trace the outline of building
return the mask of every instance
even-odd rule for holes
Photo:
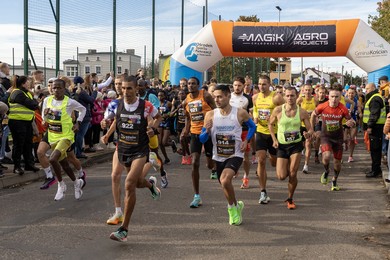
[[[43,81],[47,82],[49,80],[48,79],[56,77],[56,69],[54,68],[52,68],[40,66],[35,67],[32,63],[30,59],[28,61],[28,72],[27,76],[31,76],[33,71],[38,70],[39,70],[43,71],[45,80]],[[9,64],[10,70],[10,75],[24,75],[24,63],[23,58],[20,65],[11,66],[13,65],[11,64]],[[59,70],[59,74],[62,75],[63,75],[63,71],[61,70]]]
[[[103,76],[111,71],[112,71],[112,52],[99,52],[95,49],[89,49],[87,53],[78,53],[78,60],[67,60],[63,62],[65,75],[69,77],[73,77],[77,75],[82,76],[91,73],[95,73],[99,76]],[[135,49],[127,49],[126,52],[116,52],[116,74],[121,74],[126,72],[130,75],[135,75],[138,69],[141,68],[141,56],[135,55]]]
[[[331,75],[322,71],[318,70],[314,68],[306,68],[304,72],[303,73],[305,81],[305,84],[307,80],[311,80],[313,85],[319,83],[326,84],[330,84],[331,82]]]
[[[270,71],[270,78],[273,84],[277,85],[282,85],[286,83],[291,83],[291,60],[283,61],[281,59],[280,64],[280,83],[278,84],[278,80],[279,74],[278,70],[278,66],[276,63],[276,68],[273,72],[273,70]],[[277,63],[277,61],[274,62]]]

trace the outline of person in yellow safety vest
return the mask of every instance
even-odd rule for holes
[[[74,172],[70,167],[67,158],[67,151],[74,141],[75,136],[74,132],[78,131],[80,123],[82,122],[86,112],[86,108],[78,102],[65,96],[65,88],[66,84],[64,80],[56,79],[53,83],[52,89],[53,95],[46,97],[42,106],[42,117],[45,123],[48,124],[48,131],[40,143],[38,149],[38,155],[41,161],[41,157],[45,155],[47,151],[52,150],[49,160],[58,182],[58,189],[54,199],[56,201],[61,200],[64,198],[66,190],[66,185],[62,178],[61,169],[62,168],[74,183],[75,193],[75,198],[80,199],[83,193],[82,189],[84,182],[82,178],[76,179]],[[73,111],[78,111],[79,114],[74,125],[71,115]]]
[[[382,174],[381,165],[381,161],[383,130],[384,125],[386,118],[385,102],[373,83],[370,83],[365,86],[366,92],[366,102],[364,107],[363,118],[364,128],[367,132],[369,136],[370,142],[370,151],[372,162],[371,171],[366,174],[366,178],[371,178],[380,177]]]
[[[14,168],[13,172],[20,175],[23,175],[25,171],[39,171],[39,168],[35,167],[32,152],[32,143],[33,135],[32,122],[34,118],[34,110],[38,108],[38,101],[34,100],[32,93],[29,92],[28,87],[28,78],[25,76],[19,76],[15,75],[13,79],[13,86],[9,90],[11,93],[8,99],[9,107],[9,120],[8,124],[13,138],[13,148],[12,157],[14,164]],[[21,158],[22,154],[24,159],[24,170],[21,167]]]

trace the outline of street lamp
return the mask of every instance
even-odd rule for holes
[[[352,71],[355,69],[351,69],[351,85],[353,84],[353,80]]]
[[[278,85],[280,85],[280,57],[278,57]],[[281,10],[280,6],[276,6],[276,8],[278,11],[278,20],[280,24],[280,16],[282,9]]]
[[[348,63],[350,62],[344,62],[342,65],[341,81],[341,82],[343,89],[344,87],[344,64]]]

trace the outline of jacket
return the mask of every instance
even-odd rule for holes
[[[375,127],[376,123],[380,116],[381,112],[381,110],[384,106],[384,102],[382,98],[378,96],[375,97],[374,96],[369,105],[369,109],[370,113],[368,121],[364,126],[365,129]],[[378,93],[378,90],[374,90],[366,95],[366,103],[373,95]]]

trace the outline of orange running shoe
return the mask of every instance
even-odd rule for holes
[[[187,159],[186,156],[182,156],[181,164],[184,165],[188,164],[187,163]]]
[[[190,155],[188,156],[187,157],[187,165],[191,165],[192,163],[192,156]]]
[[[242,180],[242,184],[240,188],[243,189],[248,189],[249,187],[249,179],[247,178],[243,178]]]
[[[296,207],[296,206],[293,200],[288,200],[284,201],[287,203],[287,208],[291,210],[295,209]]]

